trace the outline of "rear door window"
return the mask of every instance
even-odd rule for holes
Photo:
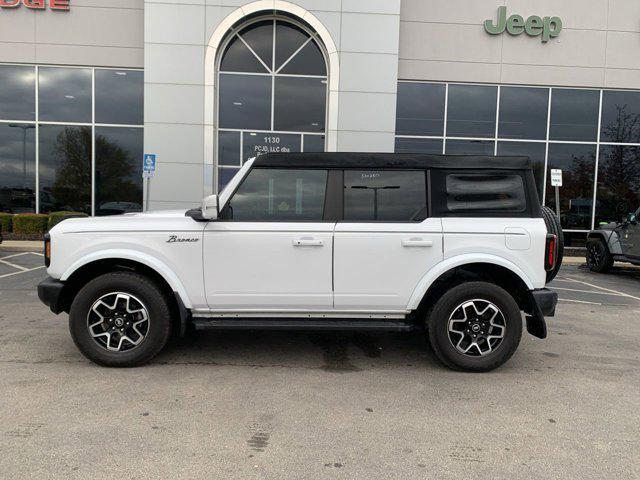
[[[427,202],[426,171],[418,170],[413,171],[407,170],[345,170],[344,175],[344,221],[397,222],[417,222],[422,221],[428,217]]]

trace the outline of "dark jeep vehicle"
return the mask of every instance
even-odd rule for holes
[[[640,208],[634,213],[630,213],[624,222],[614,222],[604,225],[599,229],[591,231],[588,235],[586,259],[588,267],[592,271],[601,273],[609,270],[613,265],[614,261],[626,262],[640,266],[640,225],[638,224],[640,215]]]

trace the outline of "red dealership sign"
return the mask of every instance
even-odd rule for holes
[[[48,6],[51,10],[58,11],[70,11],[70,0],[0,0],[0,8],[5,8],[5,9],[22,7],[23,5],[27,8],[35,10],[45,10]]]

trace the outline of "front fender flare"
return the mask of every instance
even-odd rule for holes
[[[496,255],[486,254],[466,254],[459,255],[446,259],[430,270],[422,277],[413,292],[407,306],[407,310],[413,310],[417,309],[424,296],[433,283],[444,274],[453,269],[460,266],[477,263],[488,263],[503,267],[515,273],[525,284],[530,291],[535,288],[534,284],[524,271],[512,262]]]
[[[75,261],[63,274],[60,278],[61,281],[67,281],[75,271],[86,265],[99,260],[114,259],[122,259],[134,261],[143,264],[152,269],[164,278],[174,292],[178,294],[186,309],[191,309],[192,305],[185,288],[180,280],[170,268],[162,261],[146,253],[124,249],[108,249],[88,254]]]

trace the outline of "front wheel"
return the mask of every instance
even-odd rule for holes
[[[77,347],[87,358],[100,365],[112,367],[131,367],[141,365],[149,361],[163,349],[169,339],[171,327],[170,309],[160,289],[146,277],[132,272],[115,272],[102,275],[91,281],[78,292],[71,306],[69,317],[69,326],[71,335]]]
[[[447,292],[436,302],[427,320],[429,340],[438,359],[445,365],[452,369],[479,372],[490,371],[502,365],[513,355],[519,344],[522,333],[522,320],[519,307],[511,295],[499,286],[486,282],[469,282],[454,287]]]
[[[592,271],[598,273],[605,273],[610,270],[613,265],[613,259],[604,241],[598,238],[592,238],[587,241],[586,261],[588,268]]]

